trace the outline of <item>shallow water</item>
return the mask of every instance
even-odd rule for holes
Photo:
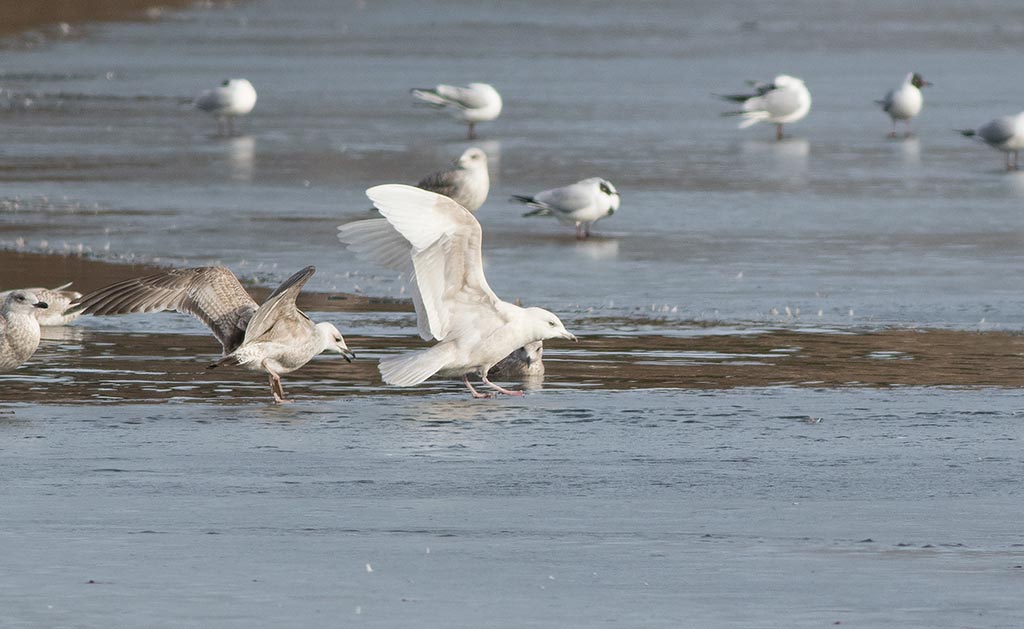
[[[273,407],[264,377],[240,370],[206,370],[218,346],[194,320],[173,315],[85,319],[48,335],[33,361],[0,379],[0,616],[9,626],[525,626],[936,627],[1019,626],[1022,550],[1020,381],[1024,173],[1004,173],[1000,154],[951,132],[1020,108],[1024,87],[1005,78],[1017,60],[1023,14],[1017,3],[863,2],[849,8],[806,2],[595,3],[586,8],[539,2],[421,4],[266,1],[153,13],[136,23],[71,25],[66,31],[5,40],[0,80],[0,247],[144,264],[226,263],[256,287],[271,287],[305,264],[318,265],[306,310],[339,324],[360,360],[352,364],[325,355],[283,381],[294,404]],[[456,381],[397,391],[380,387],[375,359],[417,345],[409,305],[376,298],[404,296],[401,279],[357,260],[336,243],[336,224],[369,215],[363,189],[382,182],[414,182],[466,148],[462,126],[410,105],[409,87],[491,80],[506,98],[502,118],[478,128],[491,161],[492,196],[480,211],[489,281],[499,295],[554,309],[583,340],[546,348],[547,376],[524,398],[473,402]],[[610,177],[623,194],[623,207],[582,244],[554,221],[528,220],[505,199],[595,175]],[[736,130],[713,95],[783,71],[806,79],[815,100],[811,115],[777,144],[769,127]],[[240,137],[225,139],[186,100],[228,76],[248,76],[261,96]],[[913,68],[935,82],[911,140],[888,140],[888,120],[871,104]],[[125,273],[70,259],[30,265],[4,257],[16,281],[93,288]]]

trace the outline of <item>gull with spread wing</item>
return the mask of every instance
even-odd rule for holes
[[[447,197],[409,186],[390,184],[371,188],[366,193],[385,218],[359,221],[339,226],[339,239],[358,255],[388,268],[399,270],[411,280],[419,334],[425,340],[437,340],[437,344],[428,349],[382,359],[379,368],[385,382],[397,386],[414,386],[435,375],[460,376],[475,398],[490,397],[476,391],[468,379],[469,374],[477,374],[485,384],[504,394],[522,395],[522,391],[511,391],[492,383],[487,376],[489,369],[514,351],[530,343],[553,338],[576,339],[553,313],[535,307],[525,308],[500,300],[489,286],[483,273],[480,224],[471,213]]]
[[[162,273],[120,282],[88,294],[75,302],[68,311],[97,315],[107,315],[175,311],[193,315],[207,325],[222,345],[224,357],[209,368],[225,365],[238,365],[254,371],[263,371],[268,374],[272,393],[276,402],[286,402],[279,375],[297,370],[323,351],[340,352],[350,363],[354,356],[336,327],[328,322],[314,323],[296,305],[296,299],[303,286],[315,272],[315,266],[306,267],[286,280],[260,306],[255,302],[230,270],[222,266],[171,269]]]

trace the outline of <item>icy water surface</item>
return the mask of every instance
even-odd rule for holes
[[[0,248],[76,254],[71,259],[0,256],[0,286],[69,282],[87,291],[133,271],[97,265],[95,259],[148,265],[226,263],[260,294],[307,263],[319,266],[302,304],[318,320],[336,321],[360,359],[353,364],[325,355],[283,380],[292,405],[272,406],[264,377],[241,370],[206,370],[218,347],[196,321],[175,315],[84,320],[48,334],[33,361],[0,379],[0,623],[15,627],[178,626],[571,627],[1020,627],[1024,567],[1020,380],[1024,174],[1002,172],[1001,155],[952,132],[1022,108],[1024,86],[1007,78],[1018,65],[1024,10],[1016,2],[875,2],[381,3],[268,0],[150,13],[135,23],[69,25],[53,37],[8,37],[0,70]],[[546,377],[520,399],[470,400],[459,383],[438,381],[402,391],[382,388],[374,366],[379,357],[419,346],[401,279],[355,259],[334,238],[338,223],[370,216],[363,189],[383,182],[414,182],[469,147],[462,126],[409,104],[409,87],[490,80],[506,97],[503,117],[478,129],[491,161],[492,196],[480,211],[488,278],[498,295],[555,310],[582,342],[548,344]],[[524,219],[507,199],[595,175],[609,177],[623,194],[623,207],[582,244],[554,221]],[[804,77],[814,97],[812,113],[777,144],[769,127],[737,131],[714,96],[781,72]],[[237,75],[253,80],[260,100],[239,137],[225,139],[186,102],[200,90]],[[912,69],[934,82],[912,139],[888,140],[889,121],[871,104]]]

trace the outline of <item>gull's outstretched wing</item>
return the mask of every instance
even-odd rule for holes
[[[81,313],[97,315],[108,315],[157,312],[170,310],[193,315],[206,324],[221,343],[225,354],[232,352],[242,343],[247,325],[258,307],[230,270],[219,266],[168,270],[158,274],[122,281],[90,293],[74,302],[66,313]]]
[[[296,300],[303,287],[316,271],[315,266],[308,266],[292,275],[280,285],[254,313],[246,328],[243,342],[250,342],[266,335],[270,337],[262,340],[270,340],[279,335],[283,338],[293,339],[303,329],[312,328],[312,321],[296,307]]]
[[[502,303],[490,288],[483,273],[481,246],[481,229],[479,223],[468,210],[446,197],[410,186],[391,184],[368,189],[367,194],[393,228],[406,240],[415,273],[415,281],[421,303],[417,311],[421,335],[426,330],[431,338],[442,340],[452,332],[479,321],[481,315],[504,318],[501,307]],[[379,255],[385,259],[389,251]]]

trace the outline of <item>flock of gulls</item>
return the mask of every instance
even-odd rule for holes
[[[410,282],[420,338],[436,342],[427,349],[383,358],[378,367],[385,384],[410,387],[436,376],[461,378],[475,399],[495,395],[478,391],[468,378],[475,375],[495,393],[524,395],[492,382],[490,378],[518,379],[543,373],[543,341],[556,338],[576,340],[554,313],[503,301],[489,287],[482,268],[481,225],[473,215],[489,194],[488,155],[472,146],[459,157],[452,168],[425,177],[415,186],[389,184],[372,187],[366,192],[381,217],[340,225],[337,237],[358,256],[386,268],[401,272]],[[64,285],[54,289],[32,288],[0,292],[0,372],[11,371],[27,361],[39,346],[40,326],[65,325],[82,314],[111,315],[173,311],[193,315],[207,326],[222,346],[223,357],[208,367],[237,366],[266,373],[275,402],[287,402],[279,376],[297,370],[321,352],[337,352],[350,362],[355,356],[336,327],[328,322],[315,323],[295,305],[299,292],[316,270],[310,265],[285,280],[262,304],[257,304],[229,269],[216,266],[172,270],[119,282],[83,296]],[[575,229],[578,240],[589,237],[592,224],[615,213],[620,204],[620,194],[609,180],[592,176],[562,187],[511,197],[530,208],[523,216],[550,216]],[[721,95],[741,108],[722,115],[740,117],[740,129],[762,122],[775,125],[777,140],[784,138],[784,126],[802,120],[811,111],[811,94],[802,80],[782,73],[769,82],[750,82],[753,93]],[[447,113],[467,125],[469,140],[476,139],[476,124],[495,120],[502,111],[502,97],[490,84],[472,83],[464,87],[447,85],[411,90],[414,100]],[[250,80],[235,78],[197,96],[194,107],[215,116],[220,134],[234,134],[235,119],[251,113],[258,97]],[[958,131],[1006,153],[1006,169],[1017,169],[1019,149],[1024,148],[1024,113],[997,118],[977,128]],[[921,89],[931,84],[918,73],[908,73],[902,83],[876,102],[892,120],[892,137],[903,122],[906,136],[923,105]]]

